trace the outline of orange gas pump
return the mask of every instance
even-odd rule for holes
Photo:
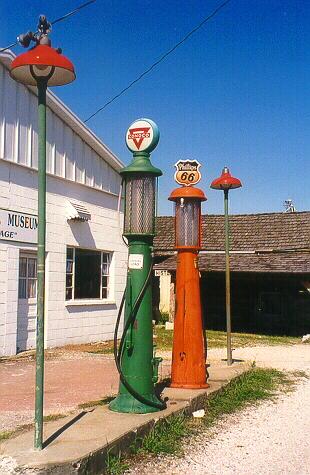
[[[201,247],[201,202],[207,200],[201,189],[190,186],[182,186],[171,193],[169,200],[175,202],[175,247],[177,251],[176,294],[172,364],[172,380],[171,387],[180,388],[191,388],[196,389],[209,387],[206,381],[207,377],[206,366],[206,347],[203,329],[200,290],[200,275],[198,267],[198,253]],[[183,182],[177,180],[178,184]]]

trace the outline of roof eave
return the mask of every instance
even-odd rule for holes
[[[125,166],[112,151],[89,129],[87,125],[80,120],[75,113],[72,112],[70,108],[65,105],[52,91],[48,89],[47,94],[47,106],[58,116],[73,130],[79,135],[81,139],[85,142],[105,161],[116,171],[118,172]],[[17,56],[10,50],[5,51],[7,52],[0,53],[0,62],[8,69],[9,69],[11,61]],[[33,94],[37,95],[37,88],[33,86],[26,86]]]

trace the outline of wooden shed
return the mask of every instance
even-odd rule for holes
[[[266,333],[298,335],[310,332],[310,211],[289,213],[270,213],[230,216],[231,279],[232,291],[232,310],[233,330],[238,331],[253,331]],[[202,249],[199,256],[199,266],[201,273],[201,290],[206,328],[225,329],[225,265],[224,242],[224,217],[216,215],[204,215],[202,219]],[[158,217],[157,222],[157,236],[155,240],[156,261],[155,268],[157,274],[168,271],[173,285],[176,267],[176,257],[174,249],[174,217]]]

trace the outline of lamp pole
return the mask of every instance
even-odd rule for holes
[[[224,191],[224,209],[225,231],[225,289],[226,311],[226,321],[227,343],[227,365],[230,366],[233,362],[232,354],[231,335],[232,328],[231,327],[231,294],[230,271],[230,250],[229,227],[229,209],[228,204],[229,190],[231,189],[240,188],[242,185],[240,180],[232,176],[231,175],[228,168],[225,166],[220,177],[212,181],[211,188]]]
[[[230,280],[230,264],[229,247],[230,249],[229,240],[229,226],[228,203],[228,196],[229,190],[224,188],[224,204],[225,226],[225,285],[226,293],[225,291],[226,299],[226,319],[227,341],[227,365],[232,365],[232,359],[231,336],[231,306],[230,287],[231,289]]]
[[[48,36],[51,26],[44,15],[40,15],[37,34],[30,32],[19,36],[19,43],[26,48],[34,41],[35,46],[25,53],[18,56],[12,61],[10,71],[12,78],[21,83],[27,85],[37,86],[38,92],[38,239],[37,262],[37,310],[36,333],[36,365],[35,388],[35,437],[34,444],[35,448],[41,450],[43,446],[43,417],[44,395],[44,335],[45,313],[45,275],[46,241],[46,95],[48,86],[64,85],[72,82],[75,78],[74,66],[66,57],[61,54],[61,50],[52,48],[50,40]]]
[[[37,84],[38,90],[38,240],[37,263],[37,320],[36,343],[36,371],[35,394],[35,448],[42,450],[43,438],[43,416],[44,382],[44,334],[45,312],[45,265],[46,243],[46,95],[47,85],[45,80],[38,80]]]

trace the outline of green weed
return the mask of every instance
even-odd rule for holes
[[[269,399],[274,397],[279,389],[285,390],[291,383],[290,378],[283,372],[273,369],[265,369],[255,368],[243,374],[229,383],[227,386],[213,396],[209,397],[206,401],[205,407],[206,411],[206,415],[203,421],[207,426],[214,424],[219,418],[225,415],[230,414],[239,410],[250,404],[254,404],[261,400]]]
[[[46,422],[55,421],[66,417],[69,414],[52,414],[43,417],[43,421]]]
[[[187,423],[187,419],[184,415],[170,416],[169,418],[160,420],[146,437],[142,439],[141,446],[137,451],[137,453],[150,453],[156,455],[162,453],[171,454],[175,454],[179,452],[181,447],[181,439],[193,432]]]
[[[109,452],[108,451],[106,462],[106,473],[109,475],[122,475],[124,472],[128,467],[128,463],[125,462],[122,458],[121,453],[118,454],[120,455],[115,455]]]
[[[0,441],[6,440],[12,437],[15,431],[2,431],[4,432],[0,432]]]
[[[115,397],[116,396],[108,396],[104,398],[103,399],[90,401],[83,403],[79,404],[78,407],[80,409],[86,409],[91,408],[97,406],[105,405],[111,402]]]

